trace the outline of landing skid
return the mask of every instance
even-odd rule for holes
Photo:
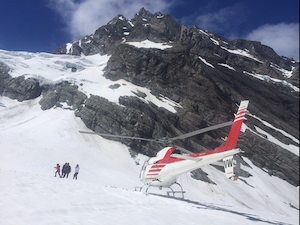
[[[177,184],[180,188],[182,190],[178,191],[174,191],[171,187],[170,185],[169,189],[171,189],[171,191],[167,191],[167,195],[170,196],[176,197],[175,194],[181,194],[181,198],[184,199],[184,195],[185,191],[183,191],[183,189],[181,185],[179,183],[175,182],[173,185]]]
[[[150,193],[149,192],[150,188],[154,188],[152,187],[159,188],[161,190],[166,188],[170,190],[168,191],[166,191],[166,196],[171,197],[184,199],[184,194],[186,193],[183,189],[181,185],[179,183],[175,182],[175,183],[168,187],[157,186],[145,185],[141,187],[135,187],[135,191],[143,192],[145,195],[152,194],[156,195],[158,194]],[[170,187],[174,185],[176,185],[180,187],[180,189],[179,191],[173,190],[174,189]],[[181,195],[180,197],[176,196],[176,194],[180,194]]]

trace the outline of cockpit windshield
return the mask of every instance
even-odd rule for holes
[[[169,147],[167,147],[163,149],[158,152],[157,155],[149,160],[149,164],[152,164],[164,158],[167,153],[172,154],[173,152],[174,151],[170,152],[168,151],[172,149],[175,151],[175,148]]]

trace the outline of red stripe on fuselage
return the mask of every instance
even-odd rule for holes
[[[160,173],[149,173],[145,176],[155,176],[159,174]]]
[[[158,168],[162,168],[167,164],[165,164],[156,164],[152,165],[151,169]],[[160,161],[156,162],[158,163]]]
[[[161,169],[150,169],[149,172],[157,172],[161,171]]]

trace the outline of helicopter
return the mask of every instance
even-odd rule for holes
[[[221,161],[224,167],[226,177],[230,179],[235,179],[234,167],[236,166],[236,162],[233,157],[242,151],[237,146],[237,144],[241,129],[246,115],[249,102],[248,100],[242,100],[239,106],[233,122],[227,122],[204,128],[172,138],[152,139],[119,135],[96,133],[88,131],[78,131],[82,133],[97,134],[106,137],[111,137],[124,138],[147,141],[152,141],[162,143],[171,143],[175,140],[180,140],[213,130],[232,125],[231,126],[230,131],[225,141],[225,144],[209,150],[196,153],[191,152],[179,146],[171,147],[165,147],[157,153],[155,157],[152,157],[145,161],[140,172],[140,178],[144,185],[138,189],[141,191],[146,187],[145,192],[147,194],[150,187],[168,188],[172,191],[168,192],[168,196],[171,192],[174,197],[177,192],[182,193],[182,198],[184,198],[184,192],[181,185],[176,181],[178,176],[185,173],[190,172],[206,165],[213,164],[217,164]],[[173,185],[178,185],[182,191],[175,191],[170,187]]]

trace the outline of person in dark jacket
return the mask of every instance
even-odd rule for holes
[[[67,163],[65,163],[62,168],[62,176],[60,177],[64,178],[66,175],[67,167]]]
[[[71,171],[71,167],[69,163],[67,163],[66,166],[66,178],[68,178],[69,174]]]

